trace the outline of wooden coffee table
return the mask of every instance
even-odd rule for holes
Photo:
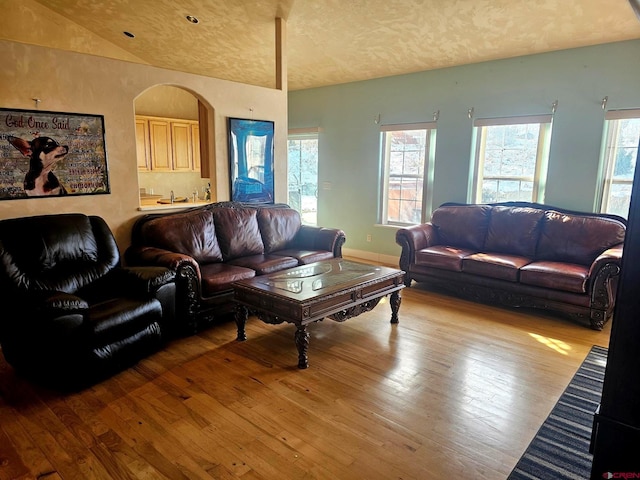
[[[391,315],[391,323],[398,323],[398,313],[401,301],[400,291],[404,286],[404,272],[396,269],[359,263],[338,258],[280,271],[273,274],[260,276],[233,283],[234,295],[237,306],[235,319],[237,324],[237,339],[241,341],[246,340],[245,324],[249,311],[256,314],[262,321],[271,324],[286,322],[296,325],[295,341],[298,351],[298,367],[303,369],[308,367],[307,353],[309,342],[308,324],[327,318],[340,322],[373,309],[383,297],[390,295]]]

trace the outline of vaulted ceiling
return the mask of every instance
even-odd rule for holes
[[[557,50],[640,38],[640,23],[627,0],[426,0],[34,0],[0,0],[2,6],[22,9],[22,14],[45,16],[53,23],[49,25],[37,24],[28,29],[0,23],[0,38],[88,53],[267,87],[275,86],[275,17],[286,19],[288,79],[289,91]],[[197,17],[198,23],[188,22],[187,15]]]

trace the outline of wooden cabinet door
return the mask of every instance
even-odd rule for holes
[[[146,171],[150,170],[150,153],[149,130],[148,121],[143,119],[136,119],[135,124],[136,144],[137,162],[138,170],[142,171]]]
[[[171,122],[173,166],[174,170],[179,171],[192,171],[192,152],[191,127],[189,123],[185,122]]]
[[[200,139],[199,124],[195,123],[191,125],[192,152],[193,171],[200,171],[201,167]]]
[[[171,135],[169,122],[160,120],[149,120],[150,143],[151,161],[151,169],[155,171],[170,171],[173,167],[171,141]]]

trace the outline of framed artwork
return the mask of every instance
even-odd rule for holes
[[[106,194],[110,193],[104,133],[104,117],[99,115],[7,109],[0,109],[0,200],[7,200],[25,198],[38,198],[69,195]]]
[[[231,201],[260,204],[269,203],[274,203],[274,121],[269,121],[242,119],[229,117],[228,122],[228,142],[231,188]]]

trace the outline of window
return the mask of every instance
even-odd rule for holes
[[[288,134],[288,202],[290,206],[300,212],[303,224],[315,226],[317,222],[318,162],[318,129],[306,130],[307,129]]]
[[[627,218],[629,210],[631,192],[640,138],[640,109],[638,110],[620,110],[607,112],[605,118],[605,134],[606,141],[603,156],[603,170],[601,188],[602,190],[600,212],[615,214]]]
[[[431,211],[431,190],[433,178],[433,154],[435,150],[435,142],[436,122],[401,125],[389,125],[382,127],[381,133],[383,172],[381,219],[381,224],[393,224],[400,225],[421,223],[425,221],[425,215]]]
[[[488,203],[510,201],[544,202],[544,196],[552,119],[551,115],[487,119],[477,119],[474,123],[476,140],[475,153],[475,167],[474,198],[476,203]]]

